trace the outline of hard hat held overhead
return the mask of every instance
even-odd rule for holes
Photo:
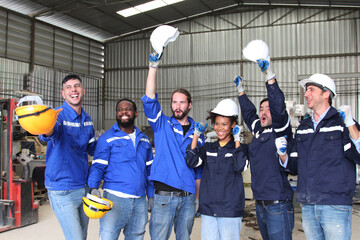
[[[219,114],[219,115],[231,117],[232,116],[237,116],[239,115],[239,111],[238,106],[233,100],[229,99],[222,99],[213,110],[211,110],[212,113]]]
[[[95,195],[90,195],[92,194],[88,193],[87,196],[82,198],[83,202],[83,209],[85,213],[89,218],[94,219],[98,219],[103,217],[106,213],[112,209],[113,203],[113,202],[109,200],[104,198],[100,198]]]
[[[150,40],[152,46],[157,53],[159,54],[159,58],[161,58],[163,51],[163,50],[167,45],[170,42],[172,42],[176,40],[179,35],[179,33],[178,29],[168,25],[162,25],[158,27],[151,33]]]
[[[314,74],[307,79],[304,79],[299,82],[300,85],[306,90],[307,85],[311,85],[312,84],[321,88],[326,88],[332,92],[333,94],[333,98],[337,97],[336,96],[336,86],[333,80],[328,76],[324,74],[322,74],[316,73],[318,74]]]
[[[269,53],[269,49],[267,45],[264,41],[260,40],[251,40],[243,50],[243,54],[245,58],[254,62],[255,62],[260,59],[270,60]]]
[[[18,107],[15,109],[15,113],[18,117],[19,122],[22,128],[23,128],[30,133],[34,135],[38,135],[45,134],[49,133],[54,127],[59,113],[62,109],[55,110],[50,108],[43,104],[43,102],[41,98],[37,96],[27,96],[21,99],[20,99],[18,103]]]

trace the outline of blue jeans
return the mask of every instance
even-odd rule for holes
[[[216,217],[205,215],[201,215],[201,240],[222,240],[220,239],[227,240],[229,239],[234,240],[240,240],[240,234],[242,221],[242,217]]]
[[[118,197],[112,194],[105,191],[103,197],[113,202],[113,207],[105,216],[100,219],[100,236],[102,240],[116,240],[118,239],[122,229],[126,240],[141,240],[144,238],[145,230],[145,226],[148,220],[147,204],[146,197],[134,198],[124,198]]]
[[[292,239],[292,231],[294,227],[294,211],[292,202],[284,202],[280,203],[267,205],[256,204],[256,211],[257,223],[259,227],[261,235],[264,240],[287,240]]]
[[[88,192],[86,187],[78,189],[72,190],[56,191],[52,190],[48,190],[48,195],[50,202],[52,208],[61,226],[63,232],[66,239],[70,240],[77,239],[86,239],[87,235],[87,231],[89,218],[86,215],[83,210],[82,201],[82,197]]]
[[[304,204],[302,207],[302,224],[306,238],[308,240],[350,240],[352,232],[351,233],[352,219],[352,206],[344,205],[314,205]]]
[[[192,229],[194,223],[195,211],[195,197],[194,193],[189,196],[184,197],[166,196],[155,194],[154,197],[154,204],[151,215],[149,228],[150,234],[152,240],[166,240],[170,237],[173,225],[177,240],[190,240]]]

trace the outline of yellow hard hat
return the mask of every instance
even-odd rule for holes
[[[24,98],[20,99],[18,106],[15,110],[15,114],[18,116],[19,122],[22,128],[23,128],[30,133],[34,135],[46,134],[50,132],[54,128],[59,113],[62,109],[55,110],[50,108],[45,105],[42,105],[42,101],[39,97],[33,98],[29,98],[29,96]],[[24,102],[31,102],[32,99],[37,105],[31,105],[19,106]]]
[[[95,195],[92,195],[88,193],[87,196],[82,198],[83,202],[83,209],[85,213],[89,218],[93,219],[97,219],[101,218],[109,211],[110,211],[113,205],[112,201],[109,200],[104,198],[100,198]]]

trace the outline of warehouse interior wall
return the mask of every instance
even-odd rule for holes
[[[303,93],[298,84],[299,80],[314,73],[325,73],[333,77],[337,85],[338,96],[333,103],[336,108],[341,104],[351,104],[355,119],[360,120],[359,88],[360,22],[360,11],[355,8],[319,8],[259,6],[251,9],[219,12],[181,22],[173,25],[179,29],[180,35],[176,41],[168,45],[163,56],[158,74],[157,89],[164,113],[170,114],[170,96],[173,90],[179,87],[187,88],[193,95],[193,109],[189,114],[197,121],[204,121],[208,112],[221,98],[231,98],[236,100],[237,92],[232,81],[236,74],[244,77],[246,92],[256,105],[266,96],[265,81],[256,64],[245,59],[242,55],[242,50],[250,40],[262,39],[269,45],[272,71],[277,74],[279,83],[285,94],[287,100],[294,100],[298,103],[304,103]],[[82,77],[86,91],[84,108],[93,118],[96,130],[107,129],[115,122],[115,105],[118,99],[125,97],[131,98],[138,104],[139,116],[136,123],[139,127],[148,126],[147,120],[143,113],[141,98],[144,94],[148,67],[148,55],[152,52],[149,39],[152,30],[104,43],[98,42],[4,9],[0,9],[0,37],[0,98],[19,98],[24,89],[41,95],[47,105],[55,107],[62,103],[60,81],[67,73],[76,73]]]
[[[39,94],[43,99],[45,104],[52,107],[57,107],[63,103],[61,92],[62,88],[61,83],[62,79],[68,74],[73,73],[80,76],[86,91],[83,107],[92,117],[94,122],[94,127],[97,131],[103,128],[103,92],[104,44],[81,36],[70,32],[10,11],[0,9],[0,98],[13,98],[20,99],[25,93]]]
[[[171,114],[170,103],[170,97],[173,90],[179,87],[184,87],[191,92],[193,99],[193,109],[189,114],[197,121],[205,121],[208,111],[216,106],[217,102],[223,98],[231,98],[236,100],[237,92],[233,82],[234,75],[241,75],[245,80],[246,92],[256,105],[266,96],[265,80],[256,63],[243,59],[242,50],[251,40],[260,39],[268,44],[270,51],[272,69],[277,75],[279,84],[285,94],[287,100],[294,100],[298,103],[304,103],[303,93],[298,84],[300,76],[309,76],[315,73],[324,73],[334,77],[338,95],[333,104],[336,108],[345,103],[351,105],[355,119],[360,120],[359,97],[359,62],[360,50],[359,23],[360,13],[359,9],[319,8],[296,8],[260,7],[251,11],[219,13],[198,18],[173,25],[181,32],[177,40],[166,47],[158,72],[157,90],[164,114]],[[152,52],[149,39],[151,31],[104,44],[105,46],[105,70],[104,95],[105,117],[106,121],[114,123],[114,108],[117,99],[124,97],[132,98],[138,105],[139,116],[137,120],[137,126],[148,126],[147,120],[143,113],[141,98],[145,93],[145,88],[148,65],[148,55]]]

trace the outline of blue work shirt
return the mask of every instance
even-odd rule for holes
[[[287,169],[294,174],[298,174],[297,197],[297,202],[305,204],[336,205],[351,205],[356,183],[356,178],[355,163],[360,164],[360,155],[350,137],[349,131],[336,109],[330,106],[325,114],[315,127],[312,118],[303,119],[297,129],[294,140],[289,142],[288,147],[290,153],[287,165]],[[355,125],[359,128],[358,124]]]
[[[135,133],[136,137],[134,146],[133,142],[129,135],[121,130],[116,122],[112,127],[99,137],[96,148],[89,175],[88,184],[90,188],[98,188],[102,179],[104,179],[103,188],[135,196],[143,196],[147,193],[148,198],[153,197],[154,193],[153,185],[147,181],[153,159],[152,147],[149,138],[135,126]]]
[[[47,143],[45,179],[45,185],[48,190],[71,190],[85,187],[87,180],[89,167],[88,162],[88,154],[93,156],[96,145],[93,123],[89,115],[82,109],[80,115],[75,112],[75,111],[68,103],[64,102],[63,105],[55,109],[63,108],[59,114],[55,125],[53,134],[48,137],[40,134],[39,139]]]
[[[248,148],[251,174],[251,187],[254,195],[254,199],[259,200],[285,200],[292,201],[293,197],[293,191],[287,177],[287,173],[279,163],[279,160],[275,143],[275,138],[286,135],[289,141],[293,138],[292,130],[289,117],[286,111],[285,98],[283,93],[276,82],[273,84],[266,84],[270,111],[272,118],[272,126],[265,128],[262,127],[260,121],[256,108],[254,105],[245,94],[238,97],[241,109],[242,115],[247,126],[254,136]]]
[[[188,120],[191,125],[184,137],[182,125],[173,117],[165,116],[161,110],[161,109],[157,93],[155,99],[152,99],[145,95],[142,98],[145,114],[152,129],[153,129],[155,138],[155,157],[152,165],[149,179],[153,181],[158,181],[175,188],[195,194],[196,190],[196,186],[195,179],[201,179],[202,168],[196,168],[194,169],[187,166],[185,159],[187,146],[191,144],[194,132],[195,121],[188,116]],[[204,142],[204,136],[201,136],[198,141],[198,145],[202,146]]]

